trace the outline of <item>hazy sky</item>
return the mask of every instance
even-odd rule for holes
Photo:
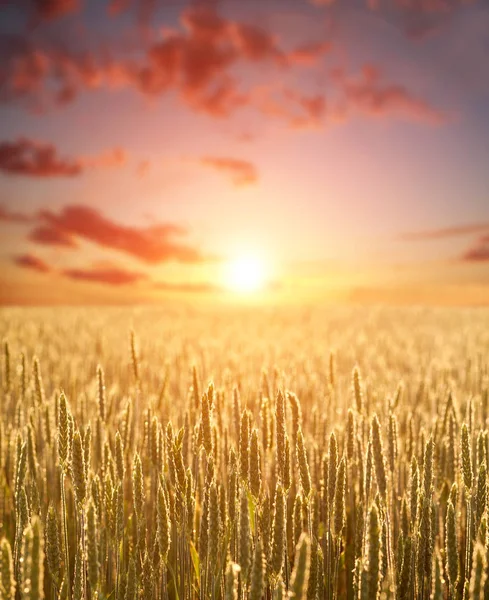
[[[178,1],[152,0],[21,0],[0,5],[0,303],[155,302],[175,294],[207,300],[222,283],[223,263],[237,256],[256,256],[266,265],[271,297],[405,303],[489,304],[489,2],[485,0],[336,0],[309,2],[305,0]]]

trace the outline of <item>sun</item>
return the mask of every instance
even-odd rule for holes
[[[224,283],[225,287],[232,291],[239,293],[247,294],[260,291],[264,288],[267,282],[267,268],[264,260],[256,256],[249,255],[245,255],[234,258],[227,263],[224,273]]]

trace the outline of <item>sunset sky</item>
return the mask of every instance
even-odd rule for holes
[[[485,0],[204,0],[190,4],[181,0],[0,0],[0,304],[154,303],[174,297],[205,301],[250,299],[418,304],[489,304],[489,2]],[[263,288],[250,294],[228,287],[233,262],[250,257],[262,268]]]

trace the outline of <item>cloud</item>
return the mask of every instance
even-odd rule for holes
[[[137,166],[137,174],[139,178],[144,178],[150,171],[152,164],[151,166],[151,161],[147,159],[143,160],[141,160]]]
[[[177,283],[163,282],[154,282],[154,288],[163,291],[191,293],[206,293],[222,291],[219,287],[213,284],[205,282],[181,282]]]
[[[309,128],[316,128],[324,125],[326,116],[327,104],[325,96],[321,93],[309,95],[291,88],[275,89],[266,86],[255,89],[254,99],[254,103],[262,114],[268,117],[282,120],[290,127],[294,129]]]
[[[147,274],[114,267],[112,268],[73,269],[67,269],[60,272],[62,276],[73,280],[95,282],[116,286],[124,285],[138,282],[147,278]]]
[[[404,233],[399,236],[399,239],[403,241],[416,241],[433,240],[449,238],[473,234],[485,232],[489,230],[489,223],[476,223],[472,224],[457,226],[428,230]]]
[[[270,60],[280,66],[286,65],[288,59],[280,48],[276,37],[266,30],[255,25],[240,23],[231,23],[229,27],[231,44],[235,46],[238,57],[253,62],[260,62]]]
[[[100,51],[74,51],[65,43],[54,42],[34,44],[29,38],[0,34],[0,47],[4,61],[0,74],[0,100],[5,103],[15,103],[38,113],[57,105],[65,105],[73,102],[82,90],[113,89],[122,88],[134,85],[135,70],[130,62],[114,58],[106,46]]]
[[[433,124],[443,123],[446,119],[446,115],[409,91],[405,86],[384,81],[380,70],[372,64],[365,64],[358,76],[347,76],[342,69],[334,69],[331,74],[333,80],[342,92],[344,107],[347,112],[353,108],[374,116],[380,116],[390,113],[402,114],[411,118]]]
[[[31,222],[32,218],[27,215],[16,211],[12,211],[7,208],[0,206],[0,221],[8,222],[13,223],[26,223]]]
[[[240,90],[237,79],[231,70],[240,63],[268,63],[286,67],[287,58],[275,37],[264,29],[254,25],[235,22],[221,17],[212,6],[195,5],[183,10],[181,18],[182,31],[166,33],[161,41],[155,42],[149,47],[144,61],[131,73],[131,78],[139,90],[146,95],[152,96],[161,94],[171,90],[176,90],[182,99],[195,110],[208,113],[214,116],[226,116],[235,110],[249,103],[248,93]]]
[[[364,5],[368,8],[373,11],[381,10],[383,8],[400,8],[406,11],[413,11],[430,13],[434,13],[438,12],[445,13],[450,10],[465,5],[467,0],[364,0]],[[317,6],[328,6],[335,3],[336,1],[340,2],[342,0],[310,0],[310,3]]]
[[[139,20],[142,25],[148,25],[157,7],[158,0],[110,0],[107,9],[108,14],[113,17],[115,17],[130,11],[136,10]]]
[[[65,104],[73,101],[82,90],[134,88],[150,98],[174,91],[193,110],[209,114],[215,117],[225,117],[242,107],[250,104],[250,89],[243,89],[242,79],[236,75],[235,69],[243,64],[289,69],[297,65],[312,65],[330,50],[330,42],[307,43],[291,51],[284,50],[276,36],[262,27],[225,18],[218,13],[215,6],[196,3],[185,8],[180,15],[180,29],[162,32],[159,39],[153,39],[135,59],[114,58],[107,49],[103,53],[75,52],[65,46],[33,47],[30,43],[18,44],[15,51],[9,51],[0,80],[2,84],[1,98],[5,101],[22,102],[32,109],[42,110],[52,104]],[[112,11],[119,12],[131,7],[135,2],[112,2]]]
[[[102,152],[99,155],[82,157],[78,159],[84,169],[97,168],[105,168],[120,167],[127,163],[127,155],[126,151],[120,148],[114,148],[114,149]]]
[[[79,268],[65,269],[58,271],[54,269],[40,258],[30,254],[13,256],[13,262],[19,267],[45,273],[57,272],[62,277],[74,280],[81,281],[96,282],[114,286],[118,286],[135,283],[147,279],[146,274],[117,267],[103,267]]]
[[[44,245],[50,245],[71,248],[76,248],[77,244],[74,238],[68,233],[59,228],[51,226],[39,226],[32,230],[27,238],[33,242]]]
[[[123,252],[149,264],[155,264],[173,260],[191,263],[203,261],[204,257],[195,247],[175,242],[173,238],[187,234],[186,228],[170,223],[153,225],[149,227],[141,227],[127,226],[113,221],[106,217],[98,210],[84,205],[71,205],[64,208],[58,213],[48,210],[43,210],[38,214],[37,219],[42,230],[36,229],[30,234],[30,239],[41,244],[68,246],[75,244],[78,238],[91,242],[99,246]]]
[[[363,4],[367,10],[380,14],[387,19],[393,19],[398,22],[408,38],[415,40],[422,40],[440,30],[440,24],[449,20],[455,11],[462,10],[469,4],[483,4],[483,0],[436,0],[363,0]],[[309,4],[326,7],[336,4],[342,4],[344,0],[309,0]]]
[[[80,0],[29,0],[29,2],[36,15],[40,18],[46,20],[53,20],[65,16],[78,10],[81,6]]]
[[[284,120],[293,128],[323,126],[326,109],[326,95],[336,97],[339,109],[332,107],[331,115],[342,113],[343,117],[356,110],[375,116],[397,114],[432,123],[444,122],[445,115],[401,84],[387,81],[373,65],[366,65],[359,75],[350,75],[340,68],[335,69],[326,90],[304,91],[303,81],[298,79],[298,70],[315,66],[332,48],[330,41],[309,42],[287,50],[277,36],[263,27],[226,18],[217,12],[216,5],[198,3],[185,7],[180,16],[180,28],[166,29],[146,39],[145,45],[130,58],[116,57],[107,48],[102,52],[74,52],[65,46],[35,47],[28,43],[17,43],[14,50],[8,52],[0,82],[0,99],[40,111],[54,104],[72,103],[83,90],[105,90],[132,89],[151,99],[173,92],[189,109],[218,118],[227,118],[245,107],[252,108],[262,114]],[[250,82],[237,71],[242,65],[252,67],[256,74],[267,78],[267,67],[284,73],[282,81],[288,78],[289,97],[281,91],[272,98],[261,98],[260,81]],[[112,3],[121,10],[133,7],[136,3],[130,1]]]
[[[82,174],[85,170],[93,168],[102,168],[122,165],[125,160],[125,154],[122,150],[118,149],[94,157],[63,158],[59,156],[58,151],[54,145],[25,138],[20,138],[13,142],[5,141],[0,143],[0,170],[8,174],[35,177],[73,177]]]
[[[319,127],[324,124],[325,119],[327,115],[327,109],[328,107],[325,95],[320,93],[308,95],[291,89],[285,90],[285,98],[293,103],[294,107],[299,110],[299,115],[295,112],[288,117],[289,123],[291,127],[296,129],[303,128]]]
[[[201,159],[201,164],[222,172],[230,176],[233,183],[237,186],[242,186],[256,183],[258,179],[258,173],[256,167],[249,161],[225,157],[206,156]]]
[[[462,261],[469,262],[489,262],[489,234],[482,237],[469,249],[462,255]]]
[[[24,254],[22,255],[18,255],[13,258],[15,264],[20,267],[33,270],[44,273],[48,273],[52,270],[50,266],[41,259],[40,258],[30,254]]]
[[[67,176],[71,177],[82,173],[82,166],[75,160],[63,159],[58,156],[56,148],[52,145],[35,142],[29,139],[21,138],[14,142],[0,142],[0,170],[10,174],[25,175],[39,177]]]
[[[88,52],[76,53],[65,47],[52,47],[36,48],[27,43],[10,54],[0,76],[3,100],[18,102],[20,98],[29,106],[38,110],[53,101],[58,104],[71,103],[83,89],[109,89],[133,87],[146,96],[156,96],[175,90],[184,102],[196,110],[223,117],[247,102],[247,94],[239,90],[238,79],[230,72],[239,62],[286,64],[287,59],[273,35],[258,26],[236,22],[219,16],[214,7],[197,4],[184,9],[180,18],[181,30],[167,31],[146,46],[137,60],[115,59],[106,51],[103,56]]]
[[[37,271],[41,273],[55,273],[63,278],[76,281],[98,283],[110,286],[121,286],[133,284],[148,280],[148,275],[139,271],[135,271],[115,266],[100,266],[96,265],[86,268],[72,268],[57,270],[50,266],[40,258],[30,254],[25,254],[13,257],[13,263],[22,268]],[[219,287],[213,284],[205,282],[181,282],[175,283],[158,281],[152,283],[152,288],[161,291],[188,293],[208,293],[220,291]]]
[[[289,61],[294,64],[304,65],[308,66],[316,64],[323,56],[331,51],[333,45],[329,42],[319,42],[315,43],[309,43],[298,47],[289,54],[288,57]]]
[[[446,119],[447,115],[400,84],[386,80],[379,68],[372,64],[365,64],[358,74],[349,74],[342,68],[338,67],[330,69],[327,89],[311,93],[307,93],[295,87],[289,86],[278,88],[271,86],[262,86],[255,89],[251,103],[267,116],[283,120],[293,129],[315,129],[322,128],[330,122],[341,122],[359,112],[375,117],[398,115],[431,124],[442,124]]]

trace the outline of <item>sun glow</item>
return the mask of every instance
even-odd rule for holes
[[[247,256],[240,256],[229,261],[225,268],[224,277],[224,283],[225,287],[232,291],[239,293],[250,293],[257,292],[263,289],[267,282],[267,270],[265,262],[256,256]]]

